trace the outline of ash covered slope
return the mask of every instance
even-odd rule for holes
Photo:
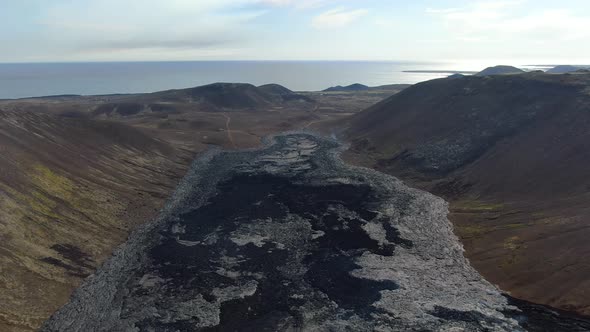
[[[590,163],[590,74],[558,75],[526,73],[521,74],[433,80],[415,85],[351,118],[346,135],[354,142],[353,146],[363,157],[370,153],[376,160],[374,167],[409,181],[451,201],[451,219],[463,241],[470,261],[487,279],[520,298],[590,315],[589,279],[590,269],[586,256],[590,254],[589,235]]]
[[[409,188],[394,178],[371,170],[347,166],[336,156],[339,144],[307,134],[290,134],[276,137],[274,145],[255,151],[209,153],[197,161],[159,219],[138,229],[115,255],[75,293],[70,302],[45,324],[43,331],[118,331],[122,330],[195,331],[219,330],[282,331],[297,329],[322,331],[333,330],[371,331],[434,330],[461,328],[471,331],[519,331],[517,322],[501,313],[510,308],[502,295],[470,267],[446,217],[447,205],[443,200],[427,193]]]

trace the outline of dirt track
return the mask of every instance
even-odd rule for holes
[[[227,135],[229,141],[234,149],[238,148],[234,140],[230,126],[231,121],[231,117],[223,113],[221,115],[226,119],[226,123],[225,123]]]

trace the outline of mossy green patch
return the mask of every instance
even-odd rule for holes
[[[59,205],[57,200],[69,201],[73,199],[75,186],[73,182],[67,178],[58,174],[42,164],[35,164],[29,171],[28,176],[32,184],[26,193],[21,192],[3,185],[3,189],[15,200],[29,207],[32,213],[44,219],[61,219],[60,213],[56,212],[56,209]],[[21,212],[17,217],[14,213],[12,217],[21,218],[26,214]]]
[[[481,212],[494,212],[499,211],[505,208],[505,205],[500,203],[487,202],[475,200],[464,200],[453,203],[453,208],[462,212],[476,213]]]
[[[41,188],[44,191],[53,196],[58,197],[64,200],[69,201],[72,197],[74,191],[75,185],[71,180],[53,171],[44,165],[40,164],[36,164],[33,168],[33,172],[32,177],[34,184]]]
[[[25,193],[1,183],[0,187],[5,193],[6,199],[2,200],[3,211],[6,217],[14,220],[20,220],[27,215],[35,215],[35,219],[40,221],[55,220],[62,220],[67,217],[62,209],[64,205],[63,201],[74,209],[78,209],[77,201],[83,206],[87,206],[91,205],[78,191],[75,182],[41,164],[36,164],[29,169],[28,176],[30,183]],[[13,204],[9,204],[9,197]],[[8,209],[9,205],[13,208]]]
[[[515,250],[519,249],[522,245],[522,242],[518,236],[513,236],[508,238],[507,238],[504,240],[503,245],[504,249],[511,250]]]
[[[505,238],[502,244],[503,248],[509,252],[504,258],[498,267],[505,269],[510,267],[520,262],[521,260],[520,250],[527,247],[523,240],[518,236],[510,236],[512,237]]]
[[[523,223],[511,223],[509,224],[505,224],[498,227],[498,228],[505,229],[516,229],[526,227],[527,225]]]
[[[58,219],[61,217],[54,212],[54,211],[57,206],[57,202],[49,197],[44,193],[40,191],[36,190],[31,193],[31,197],[28,198],[28,203],[32,210],[47,217],[54,219]]]
[[[490,228],[481,224],[473,223],[474,224],[464,225],[456,225],[455,227],[460,238],[470,238],[479,237],[486,233],[490,231]]]

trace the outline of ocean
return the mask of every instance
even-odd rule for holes
[[[483,65],[453,63],[421,62],[372,62],[350,61],[197,61],[195,62],[120,62],[86,63],[24,63],[0,64],[0,99],[18,98],[67,94],[88,95],[126,93],[141,93],[198,86],[218,82],[238,82],[259,85],[270,83],[278,83],[296,91],[319,91],[335,85],[346,85],[357,83],[373,86],[389,84],[410,84],[450,75],[450,73],[437,71],[478,71],[483,69]]]

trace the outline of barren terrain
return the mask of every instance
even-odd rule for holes
[[[228,149],[252,148],[261,145],[261,138],[272,133],[306,127],[317,122],[346,116],[347,112],[338,110],[353,98],[333,96],[319,103],[313,99],[314,94],[299,95],[279,86],[271,85],[258,88],[249,85],[220,84],[193,89],[168,91],[145,95],[63,96],[0,101],[0,238],[0,290],[3,299],[0,303],[0,331],[33,331],[55,310],[65,303],[74,289],[103,262],[137,225],[147,222],[156,215],[190,165],[194,157],[212,145]],[[355,103],[355,107],[369,107],[374,98]],[[321,111],[319,104],[331,108],[330,112]]]
[[[442,196],[451,202],[451,219],[466,248],[467,257],[486,278],[516,297],[590,315],[590,268],[587,264],[590,209],[587,202],[590,197],[590,169],[586,166],[590,160],[590,76],[583,73],[560,75],[526,73],[517,75],[447,78],[420,83],[336,125],[353,144],[346,159],[401,177],[410,184]]]

